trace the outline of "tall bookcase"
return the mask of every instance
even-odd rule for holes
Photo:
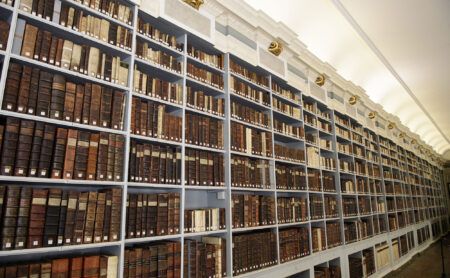
[[[301,275],[314,276],[314,265],[340,265],[343,277],[349,277],[349,256],[361,256],[362,250],[373,249],[385,241],[393,251],[393,242],[411,232],[413,236],[402,243],[409,246],[400,250],[401,257],[391,256],[389,264],[373,273],[374,277],[395,268],[424,247],[425,227],[436,239],[446,228],[446,202],[442,189],[442,170],[436,163],[427,161],[424,155],[417,155],[411,144],[398,145],[388,138],[378,135],[375,128],[365,126],[353,117],[327,106],[325,102],[303,92],[276,75],[241,59],[231,53],[223,53],[201,38],[162,18],[155,18],[141,10],[134,1],[122,1],[133,10],[133,22],[129,25],[73,0],[61,1],[89,14],[128,28],[132,33],[131,50],[120,48],[19,9],[20,0],[16,0],[13,6],[0,4],[1,17],[10,23],[10,32],[6,51],[0,51],[2,66],[0,86],[0,103],[3,98],[9,65],[11,61],[62,74],[80,82],[91,82],[126,91],[124,131],[58,120],[4,110],[0,111],[0,117],[12,117],[55,124],[62,127],[119,134],[125,137],[123,181],[96,181],[0,176],[1,184],[15,184],[36,187],[86,188],[95,189],[114,187],[122,189],[122,208],[120,240],[112,242],[20,250],[0,251],[0,260],[14,261],[102,251],[119,256],[119,272],[122,278],[125,249],[135,244],[171,240],[179,241],[183,245],[186,239],[214,236],[226,239],[227,276],[267,277],[273,275],[281,277],[308,270]],[[12,47],[18,18],[62,37],[92,46],[121,57],[129,66],[128,86],[112,83],[21,56]],[[127,193],[155,193],[176,192],[180,194],[180,234],[128,239],[126,217]],[[129,157],[131,141],[181,147],[181,184],[156,184],[129,181]],[[182,117],[182,137],[180,143],[131,133],[132,98],[146,99],[166,105],[172,114]],[[237,235],[268,230],[276,236],[276,258],[272,265],[233,276],[233,238]],[[232,228],[232,194],[252,194],[268,196],[275,200],[274,223],[259,226]],[[186,149],[201,150],[223,155],[225,186],[198,186],[186,184]],[[186,113],[191,113],[216,119],[223,122],[223,150],[186,143]],[[262,188],[232,186],[232,160],[238,156],[262,160],[269,164],[270,187]],[[180,104],[136,92],[133,72],[135,68],[165,80],[182,84],[183,100]],[[204,207],[226,208],[226,229],[194,233],[184,233],[184,210]],[[267,148],[272,150],[270,155],[257,155],[232,149],[233,122],[252,129],[268,133],[270,138]],[[281,261],[280,253],[280,231],[294,227],[302,227],[308,231],[308,253]],[[225,116],[216,115],[187,106],[186,94],[187,86],[201,89],[208,95],[224,99]],[[303,222],[279,223],[277,200],[283,197],[298,197],[307,199],[307,217]],[[182,72],[178,73],[158,64],[136,57],[136,40],[145,41],[153,48],[169,53],[182,63]],[[184,48],[180,51],[140,33],[137,22],[138,16],[164,32],[175,36]],[[231,102],[236,102],[262,112],[269,117],[269,126],[263,127],[232,117]],[[304,179],[302,189],[283,189],[278,186],[276,168],[281,165],[295,167]],[[186,67],[189,63],[223,76],[224,86],[220,89],[188,76]],[[225,68],[219,69],[188,55],[188,44],[208,53],[223,54]],[[232,80],[237,80],[253,89],[268,94],[268,106],[233,91]],[[276,157],[275,144],[305,151],[305,161],[294,161]],[[268,79],[268,86],[263,86],[233,71],[230,65],[231,61]],[[306,136],[295,136],[277,131],[274,126],[274,120],[302,128]],[[313,232],[315,228],[323,228],[325,239],[321,250],[313,251]],[[300,113],[297,118],[272,106],[275,100],[299,109]],[[311,219],[311,199],[322,201],[322,216]],[[335,214],[326,217],[325,200],[335,199],[337,206]],[[273,91],[273,82],[297,96],[292,99]],[[344,213],[343,202],[353,202],[356,212]],[[337,235],[330,233],[333,225],[337,226]],[[319,184],[313,184],[313,176],[319,177]],[[332,165],[323,165],[321,157],[328,161]],[[309,156],[310,151],[317,150],[317,156]],[[340,145],[346,145],[350,151],[340,149]],[[346,186],[346,181],[354,185],[349,190]],[[330,142],[322,146],[321,139]],[[181,256],[183,262],[184,251],[182,247]],[[332,236],[338,239],[330,242]]]

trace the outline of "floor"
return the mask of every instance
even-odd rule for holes
[[[399,269],[395,271],[388,274],[385,278],[440,278],[442,274],[442,262],[441,255],[440,240],[434,243],[424,251],[420,253],[413,257],[410,261],[406,263]],[[450,278],[450,233],[444,238],[443,244],[444,252],[444,263],[447,276],[444,277]]]

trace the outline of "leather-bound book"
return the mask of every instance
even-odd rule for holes
[[[74,232],[74,237],[72,243],[75,244],[83,244],[84,227],[86,219],[86,214],[88,198],[89,193],[87,192],[81,192],[79,195],[78,203],[75,221]]]
[[[61,55],[61,60],[60,58],[61,63],[61,67],[66,69],[70,69],[70,65],[72,54],[73,44],[74,43],[68,40],[64,40]]]
[[[116,135],[115,138],[114,159],[114,181],[119,181],[117,182],[123,181],[123,174],[124,156],[125,138],[121,135]]]
[[[65,190],[62,193],[61,199],[61,203],[60,212],[58,223],[57,244],[58,245],[63,245],[64,243],[64,239],[65,227],[67,212],[69,196],[69,192]]]
[[[100,256],[96,255],[97,256],[85,256],[83,260],[83,276],[81,277],[90,278],[94,278],[99,277],[100,271]]]
[[[108,137],[109,146],[108,144],[107,164],[107,180],[112,181],[114,180],[114,176],[115,150],[115,146],[116,142],[115,141],[116,137],[115,134],[109,134]]]
[[[105,200],[104,216],[103,220],[102,239],[103,242],[109,241],[109,237],[111,221],[111,216],[112,210],[111,212],[112,206],[112,193],[111,189],[106,191]]]
[[[5,266],[5,272],[4,277],[17,277],[17,265],[7,265],[9,266]]]
[[[97,77],[98,73],[99,74],[98,70],[100,59],[100,51],[99,49],[94,47],[90,47],[89,51],[88,62],[88,68],[87,66],[88,75],[92,77]]]
[[[29,161],[31,153],[33,138],[34,129],[35,123],[34,121],[22,120],[20,125],[18,143],[15,163],[14,176],[26,176],[28,172]]]
[[[108,157],[108,150],[111,142],[109,142],[109,134],[107,133],[101,132],[100,135],[99,145],[98,149],[97,166],[97,180],[105,180],[107,179]]]
[[[8,39],[10,26],[9,23],[3,20],[0,20],[0,50],[5,50],[6,48],[7,43]]]
[[[31,80],[32,68],[24,65],[20,81],[19,92],[18,90],[17,107],[17,112],[23,113],[27,113],[28,99],[30,88]]]
[[[68,179],[72,179],[74,174],[74,172],[75,158],[77,145],[78,131],[74,129],[69,129],[68,131],[68,135],[66,149],[65,153],[64,168],[63,178]]]
[[[58,43],[59,38],[53,36],[51,42],[49,55],[48,62],[49,63],[53,65],[55,64],[57,55]]]
[[[3,212],[5,208],[4,207],[4,203],[5,205],[6,201],[5,195],[7,187],[5,186],[0,186],[0,215],[4,216],[3,215]],[[0,227],[3,224],[1,220],[0,222]]]
[[[36,114],[36,115],[46,117],[48,117],[50,108],[51,98],[51,94],[53,79],[53,74],[46,72],[41,71],[40,73],[39,82],[39,89],[37,97]]]
[[[59,225],[59,220],[61,204],[62,190],[55,188],[51,188],[49,191],[46,214],[45,217],[45,225],[43,243],[44,247],[56,246],[57,244],[58,229]]]
[[[59,66],[58,67],[62,65],[63,57],[64,43],[64,39],[60,38],[58,38],[57,41],[57,45],[55,61],[55,66]]]
[[[52,169],[51,178],[55,178],[57,179],[61,178],[63,173],[65,156],[66,146],[68,134],[68,130],[64,128],[57,128],[56,134],[56,138],[55,147],[52,163]]]
[[[58,119],[63,119],[64,106],[65,102],[66,81],[64,76],[57,74],[56,73],[53,77],[52,89],[51,93],[50,116],[51,118]]]
[[[30,263],[29,266],[29,277],[40,277],[41,268],[41,264],[39,263]]]
[[[82,118],[84,95],[85,88],[84,85],[78,84],[76,86],[76,94],[75,103],[73,120],[77,123],[81,123],[82,122]]]
[[[111,88],[107,87],[104,87],[102,91],[101,97],[100,108],[100,125],[103,127],[107,127],[108,129],[111,125],[111,113],[113,92]]]
[[[21,65],[14,63],[10,63],[7,76],[4,92],[3,100],[3,104],[2,106],[4,110],[17,111],[17,106],[19,91],[22,75],[23,69]]]
[[[79,278],[83,277],[83,257],[74,257],[76,258],[72,258],[70,264],[70,278]]]
[[[113,76],[112,73],[112,57],[110,55],[106,55],[105,62],[105,68],[104,77],[106,81],[112,81]]]
[[[112,190],[112,197],[111,216],[111,220],[109,238],[110,241],[115,241],[119,240],[120,235],[121,219],[122,196],[122,190],[119,188],[110,189]]]
[[[135,238],[136,232],[135,234],[136,226],[136,210],[137,198],[137,194],[128,194],[127,196],[126,211],[126,238]]]
[[[112,111],[111,127],[115,129],[123,130],[123,123],[125,104],[125,94],[121,91],[117,91],[117,89],[114,93]]]
[[[88,155],[87,163],[86,178],[86,179],[91,180],[95,180],[96,178],[97,161],[98,153],[98,149],[100,137],[101,136],[97,133],[91,133],[90,136]]]
[[[90,122],[90,112],[91,96],[92,84],[90,83],[85,83],[85,85],[82,110],[82,121],[80,121],[84,124],[89,124]]]
[[[30,158],[29,165],[29,169],[28,176],[33,177],[34,177],[38,176],[38,172],[40,156],[43,138],[44,134],[45,124],[42,122],[36,122],[34,132],[33,140]]]
[[[38,30],[36,38],[36,42],[34,44],[34,53],[33,57],[35,60],[39,60],[39,56],[41,51],[42,43],[43,38],[45,30],[39,29]],[[24,45],[26,42],[27,41],[24,41]]]
[[[63,115],[64,120],[69,121],[73,121],[75,104],[76,92],[76,84],[75,84],[71,82],[67,82],[66,85],[65,99],[64,106],[64,117]]]
[[[39,60],[43,62],[48,63],[49,59],[50,49],[52,38],[52,33],[48,31],[44,31],[42,37],[42,41],[40,51],[40,53],[35,53],[38,54],[39,54]],[[46,0],[48,1],[50,0]]]
[[[34,115],[36,112],[38,93],[39,89],[39,85],[40,69],[36,68],[33,68],[32,71],[30,85],[28,98],[27,109],[27,113],[30,114]]]
[[[33,188],[31,206],[31,211],[29,224],[28,228],[28,235],[27,248],[37,248],[43,246],[43,240],[45,220],[48,193],[48,189],[43,189]]]
[[[158,194],[158,198],[157,219],[157,225],[156,234],[159,236],[168,234],[168,194],[164,193],[160,193],[162,194]]]
[[[129,181],[133,182],[137,180],[136,177],[136,158],[137,146],[136,141],[132,140],[134,141],[130,141],[129,160],[128,180]]]
[[[70,259],[68,258],[62,258],[60,259],[54,259],[52,260],[51,273],[51,277],[61,277],[61,278],[65,277],[69,277],[70,271],[69,273]]]
[[[27,264],[19,264],[17,267],[17,277],[22,278],[28,277],[29,271],[29,265]]]
[[[8,186],[6,189],[6,194],[4,204],[4,215],[2,215],[2,250],[14,249],[15,245],[15,241],[16,227],[18,216],[20,204],[20,187],[12,186]]]
[[[77,179],[82,179],[80,180],[86,179],[87,168],[88,156],[89,152],[90,132],[80,131],[78,133],[78,137],[75,157],[74,174],[74,178]]]
[[[170,243],[164,243],[166,244],[162,244],[158,245],[158,277],[167,277],[167,262],[168,244]]]
[[[90,109],[89,116],[90,120],[89,121],[91,125],[95,125],[96,126],[100,125],[100,106],[101,102],[102,88],[101,86],[96,84],[92,84],[91,97]]]
[[[65,222],[64,229],[64,244],[71,245],[73,242],[75,230],[76,219],[77,213],[78,201],[80,193],[75,191],[69,191],[68,196],[67,209]]]
[[[52,157],[53,153],[53,148],[55,139],[56,127],[57,126],[51,125],[45,125],[44,132],[41,149],[39,161],[38,173],[40,178],[41,177],[45,178],[49,177]]]
[[[41,263],[41,270],[40,277],[51,277],[51,268],[52,266],[51,262],[45,262]]]
[[[8,117],[6,120],[6,125],[5,132],[3,137],[3,141],[2,154],[0,163],[1,171],[0,171],[2,175],[6,175],[10,176],[14,174],[14,164],[16,157],[16,151],[18,142],[19,134],[20,120],[15,118]]]
[[[159,174],[160,156],[160,147],[156,145],[153,145],[152,148],[152,156],[151,165],[152,169],[151,176],[151,183],[159,183]]]
[[[86,213],[86,217],[84,229],[84,238],[83,243],[92,243],[94,239],[94,229],[96,212],[97,198],[97,192],[89,192],[88,196],[88,200]]]
[[[72,47],[72,53],[70,63],[70,70],[78,72],[80,69],[80,64],[82,63],[81,58],[82,50],[82,46],[74,43]]]
[[[26,24],[23,39],[23,43],[21,51],[21,55],[29,58],[33,58],[35,53],[34,52],[37,39],[38,32],[38,28],[29,24]]]
[[[100,191],[97,195],[97,199],[95,217],[94,232],[93,236],[94,240],[95,243],[100,242],[102,242],[103,229],[104,223],[105,211],[106,197],[106,193]]]

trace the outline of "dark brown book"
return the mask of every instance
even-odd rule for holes
[[[111,241],[115,241],[119,240],[120,234],[121,215],[122,199],[122,192],[120,188],[115,188],[113,189],[112,190],[112,196],[111,217],[111,221],[109,235],[109,240]]]
[[[14,174],[16,176],[26,176],[28,172],[29,161],[31,153],[33,137],[35,121],[22,120],[20,125],[18,142],[17,149]]]
[[[44,31],[42,37],[41,48],[40,46],[39,60],[46,63],[49,61],[49,57],[50,49],[52,38],[52,33],[48,31]],[[45,1],[50,1],[48,0],[47,0]]]
[[[77,145],[78,131],[74,129],[69,129],[68,131],[68,135],[66,148],[65,155],[64,168],[64,172],[63,177],[66,179],[72,179],[73,177],[74,172],[75,158]]]
[[[69,192],[65,190],[62,193],[61,199],[61,203],[59,219],[58,223],[57,244],[58,245],[63,245],[64,243],[65,226],[67,213],[69,197]]]
[[[1,169],[1,174],[4,175],[10,176],[14,174],[14,164],[16,157],[16,151],[18,143],[19,134],[20,120],[15,118],[8,117],[6,120],[6,125],[5,132],[3,137],[3,141],[2,154],[0,164]]]
[[[114,91],[113,103],[112,112],[111,126],[114,130],[115,129],[123,130],[124,106],[125,108],[125,94],[121,91],[116,91],[118,90]]]
[[[3,103],[2,107],[6,110],[15,111],[17,110],[17,104],[22,74],[23,69],[21,65],[14,63],[10,63],[7,76],[4,92]]]
[[[6,189],[6,194],[4,204],[4,214],[2,217],[2,250],[14,249],[15,245],[15,240],[16,228],[20,204],[20,187],[12,186],[8,186]]]
[[[102,90],[100,106],[100,125],[103,127],[109,128],[111,125],[111,115],[112,101],[113,93],[112,89],[108,87],[104,87]]]
[[[45,125],[44,132],[41,149],[39,161],[39,168],[38,166],[39,177],[47,178],[50,174],[50,170],[52,157],[55,138],[56,130],[56,126],[52,125]]]
[[[53,74],[46,72],[42,71],[40,72],[39,83],[39,90],[37,95],[36,114],[36,115],[46,117],[49,117],[51,98],[51,94],[53,79]]]
[[[97,161],[98,153],[98,149],[100,137],[100,135],[96,133],[92,133],[90,136],[89,146],[87,164],[86,178],[89,180],[95,180],[96,178]]]
[[[51,277],[61,277],[61,278],[65,277],[69,277],[70,271],[69,273],[70,259],[68,258],[62,258],[60,259],[54,259],[52,260],[51,273]]]
[[[82,122],[83,102],[84,100],[84,93],[85,89],[84,85],[77,84],[76,87],[76,94],[74,112],[74,116],[73,118],[75,122],[80,123]]]
[[[100,192],[97,195],[97,200],[95,216],[94,233],[94,242],[102,242],[103,235],[103,231],[105,215],[106,195],[106,193]]]
[[[90,136],[90,132],[80,131],[78,133],[78,137],[75,157],[74,174],[74,178],[77,179],[86,179],[87,166],[88,160],[89,148]]]
[[[96,126],[100,125],[100,107],[102,92],[102,88],[101,86],[96,84],[92,84],[91,91],[90,107],[89,114],[89,123]]]
[[[108,155],[108,149],[110,145],[108,133],[101,132],[100,135],[98,151],[97,164],[97,180],[106,180],[107,178]]]
[[[86,213],[89,193],[87,192],[80,192],[79,197],[76,214],[74,230],[74,237],[72,243],[75,244],[83,244],[84,227],[86,219]]]
[[[109,237],[111,221],[111,216],[112,210],[111,212],[112,206],[112,192],[113,191],[109,190],[106,192],[105,201],[105,205],[103,221],[104,221],[103,225],[102,236],[102,242],[109,241]]]
[[[119,181],[117,182],[123,181],[123,168],[124,156],[125,138],[121,135],[115,135],[114,156],[114,181]]]
[[[82,272],[83,270],[83,257],[76,257],[71,259],[70,268],[70,278],[81,278],[83,274]]]
[[[3,20],[0,20],[0,50],[5,50],[7,45],[9,33],[10,26],[9,23]]]
[[[66,86],[65,98],[64,107],[64,117],[63,115],[64,120],[69,121],[73,121],[74,119],[75,100],[76,98],[76,84],[67,81]]]
[[[60,209],[61,207],[62,189],[52,188],[49,191],[48,199],[45,218],[45,223],[43,243],[43,247],[57,246],[57,240],[59,223]]]
[[[18,213],[17,224],[16,226],[15,249],[21,249],[27,247],[27,240],[28,226],[30,214],[31,201],[32,193],[32,189],[29,187],[22,187],[20,194],[20,207]]]
[[[90,83],[86,83],[85,85],[83,102],[82,113],[82,123],[85,124],[90,124],[90,110],[91,96],[92,84]]]
[[[24,66],[23,69],[20,81],[20,85],[18,94],[17,105],[17,112],[23,113],[27,113],[28,101],[28,100],[30,89],[31,82],[32,68],[28,66]]]
[[[52,89],[51,93],[50,116],[51,118],[58,119],[63,119],[64,107],[65,101],[66,81],[64,76],[57,74],[55,74],[53,78]]]
[[[33,68],[32,70],[30,86],[28,98],[27,111],[28,114],[32,114],[33,116],[36,112],[37,104],[38,93],[39,89],[39,85],[40,69],[36,68]]]
[[[77,211],[79,195],[81,193],[74,191],[69,191],[68,195],[67,208],[65,223],[64,228],[64,244],[72,244],[74,237],[75,226],[76,220]]]
[[[52,171],[51,178],[57,178],[57,179],[61,178],[63,173],[65,156],[66,146],[68,134],[68,130],[64,128],[57,128],[56,135],[56,139],[54,152],[52,164]]]
[[[46,210],[48,195],[48,189],[43,189],[33,188],[32,198],[31,205],[31,209],[30,220],[28,228],[28,237],[27,248],[37,248],[43,246],[43,240],[45,221]]]
[[[36,122],[34,133],[30,159],[29,166],[29,171],[28,176],[33,177],[39,176],[38,175],[38,173],[40,156],[42,145],[44,134],[45,124],[42,122]]]
[[[94,239],[94,229],[96,214],[97,196],[97,192],[89,192],[88,199],[86,214],[86,217],[84,229],[84,239],[83,243],[92,243]]]
[[[109,146],[108,144],[107,164],[107,180],[112,181],[114,180],[114,172],[115,156],[116,140],[115,142],[116,136],[115,134],[109,134],[108,137]]]
[[[51,42],[49,55],[48,62],[49,63],[53,65],[55,64],[57,52],[58,42],[58,38],[53,36]]]
[[[168,233],[168,217],[169,219],[168,212],[168,201],[169,195],[167,194],[158,194],[158,198],[157,219],[157,226],[156,231],[158,236],[165,235],[169,234]]]

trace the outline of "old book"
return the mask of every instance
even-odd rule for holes
[[[35,60],[39,60],[39,56],[41,52],[42,45],[42,41],[44,36],[44,32],[47,32],[41,29],[38,29],[37,35],[36,37],[36,41],[34,44],[34,55],[33,57]],[[24,43],[26,43],[25,40]]]
[[[78,131],[74,129],[69,129],[65,154],[64,169],[63,177],[66,179],[73,179],[75,161],[76,149],[77,145]]]
[[[100,105],[100,126],[109,128],[111,123],[111,114],[112,102],[113,92],[111,88],[105,87],[104,87],[102,91]]]
[[[87,164],[86,178],[89,180],[93,180],[96,179],[97,159],[98,153],[98,149],[100,137],[100,135],[93,132],[90,136],[89,146]]]
[[[95,277],[99,277],[100,271],[100,256],[85,256],[83,260],[83,277],[91,278]]]
[[[78,123],[80,123],[82,122],[82,118],[84,95],[85,88],[84,85],[78,84],[76,86],[76,94],[74,110],[73,120]]]
[[[90,47],[89,54],[88,58],[89,62],[87,69],[89,77],[90,76],[95,77],[99,74],[98,70],[100,59],[100,53],[99,49],[94,47]]]
[[[119,239],[120,233],[121,214],[122,200],[122,193],[121,189],[117,188],[111,189],[112,191],[112,196],[111,217],[111,221],[109,235],[109,240],[111,241],[115,241]]]
[[[72,47],[72,53],[70,61],[70,70],[77,71],[79,71],[81,62],[82,62],[81,59],[82,46],[74,43]]]
[[[51,277],[68,277],[70,273],[69,270],[70,263],[70,259],[68,258],[62,258],[60,259],[54,259],[52,260],[51,271]]]
[[[19,7],[20,9],[31,13],[32,10],[33,0],[24,0],[20,2],[20,6]]]
[[[40,72],[39,83],[39,89],[37,97],[36,114],[36,115],[40,116],[49,117],[51,98],[51,94],[53,79],[53,74],[46,72],[42,71]]]
[[[106,193],[105,200],[105,204],[103,222],[102,237],[102,241],[104,242],[109,240],[109,235],[111,223],[111,216],[112,210],[111,212],[112,204],[112,192],[113,191],[109,190]]]
[[[94,239],[94,229],[96,214],[97,196],[97,192],[89,192],[88,199],[86,214],[86,217],[84,229],[84,238],[83,243],[92,243]]]
[[[108,155],[108,151],[110,143],[109,141],[109,137],[108,133],[101,132],[100,135],[98,151],[97,164],[97,180],[106,180],[107,178]]]
[[[38,32],[38,28],[29,24],[26,24],[23,39],[23,43],[21,51],[21,55],[29,58],[33,58],[35,53],[34,53]]]
[[[29,164],[29,169],[28,176],[33,177],[39,176],[38,175],[39,163],[42,144],[44,134],[45,124],[42,122],[36,122],[34,133],[32,146]]]
[[[23,113],[27,113],[28,99],[31,82],[32,68],[24,65],[20,81],[19,92],[18,90],[17,107],[17,112]]]
[[[69,197],[69,193],[66,189],[62,192],[61,201],[60,211],[58,223],[57,241],[57,245],[63,245],[64,243],[65,226],[66,220],[67,212]]]
[[[56,119],[63,119],[64,105],[65,101],[66,81],[64,76],[57,74],[53,75],[53,80],[51,94],[50,113],[50,117]]]
[[[64,128],[57,128],[56,135],[56,140],[53,159],[52,164],[52,169],[51,178],[61,178],[63,173],[65,156],[66,147],[68,132],[68,130]]]
[[[20,199],[21,194],[20,193],[20,187],[8,186],[6,189],[6,194],[4,204],[4,214],[2,218],[2,250],[14,249],[15,245],[16,227],[17,223],[16,222],[19,215]]]
[[[28,172],[28,165],[31,153],[33,137],[35,121],[22,120],[20,125],[18,141],[14,173],[15,176],[26,176]]]
[[[6,110],[15,111],[17,110],[17,105],[20,86],[22,75],[23,68],[21,65],[14,63],[10,63],[7,76],[4,92],[3,103],[2,107]]]
[[[37,101],[39,88],[39,84],[40,70],[37,68],[33,68],[32,71],[28,98],[27,109],[27,113],[30,114],[34,115],[36,111]]]
[[[53,36],[51,42],[49,55],[48,62],[49,63],[53,65],[55,64],[57,55],[58,41],[59,40],[58,38]]]
[[[71,61],[73,47],[74,43],[68,40],[64,40],[61,55],[61,60],[60,58],[61,63],[61,67],[65,68],[66,69],[70,69],[70,65]]]
[[[89,151],[90,132],[80,131],[79,130],[78,135],[77,144],[75,157],[74,174],[74,178],[77,179],[86,179],[87,166]]]
[[[80,193],[75,191],[69,191],[68,195],[66,216],[64,228],[64,244],[72,244],[74,237],[75,228],[77,212],[78,202],[79,197]]]
[[[100,125],[100,109],[102,92],[102,88],[101,86],[96,84],[92,84],[91,95],[91,99],[89,115],[90,120],[89,121],[91,125]]]
[[[91,96],[92,84],[90,83],[86,83],[84,89],[85,87],[84,93],[82,111],[82,121],[80,121],[84,124],[89,124],[90,122],[90,112]]]
[[[57,41],[57,45],[55,61],[55,66],[61,66],[62,64],[63,57],[64,45],[64,40],[62,38],[58,38]]]
[[[74,117],[75,102],[76,94],[76,84],[75,84],[71,82],[67,82],[66,84],[66,88],[64,106],[64,113],[63,119],[69,121],[73,121]]]
[[[50,188],[49,191],[45,219],[45,223],[43,243],[43,247],[56,246],[57,244],[57,238],[58,234],[59,220],[61,204],[62,190],[55,188]]]
[[[16,157],[16,151],[18,142],[19,134],[20,120],[15,118],[8,117],[6,120],[6,125],[5,132],[3,137],[3,141],[2,154],[0,164],[1,169],[0,170],[2,175],[6,175],[10,176],[14,174],[14,164]]]
[[[76,213],[74,230],[73,239],[73,244],[83,244],[84,227],[86,219],[86,213],[89,193],[87,192],[81,192],[79,195],[77,209]]]
[[[36,248],[44,246],[42,241],[44,233],[45,219],[46,210],[48,195],[48,189],[40,189],[34,188],[32,193],[31,210],[30,219],[28,229],[28,235],[27,248]]]
[[[115,129],[123,130],[123,120],[124,116],[125,100],[125,95],[123,92],[115,90],[114,93],[113,99],[112,112],[111,127]]]
[[[45,62],[46,64],[49,60],[50,49],[52,38],[52,33],[48,31],[44,31],[42,36],[42,40],[41,44],[40,53],[37,53],[34,55],[39,54],[39,60]]]
[[[76,257],[71,259],[70,268],[70,270],[71,278],[79,278],[84,277],[83,274],[83,257]]]
[[[22,47],[24,34],[25,32],[26,21],[23,19],[18,18],[16,24],[16,29],[14,33],[14,36],[12,48],[12,53],[19,55],[20,55]]]
[[[45,178],[49,177],[52,157],[56,131],[56,126],[52,125],[45,125],[44,132],[41,149],[39,160],[38,172],[38,176],[44,178]]]
[[[105,208],[106,200],[106,193],[100,192],[97,195],[97,201],[96,205],[95,218],[94,231],[93,236],[94,242],[102,242],[103,229],[104,225]]]
[[[123,180],[123,168],[124,156],[125,138],[121,135],[116,134],[115,138],[114,155],[114,181],[118,181],[119,182]]]

